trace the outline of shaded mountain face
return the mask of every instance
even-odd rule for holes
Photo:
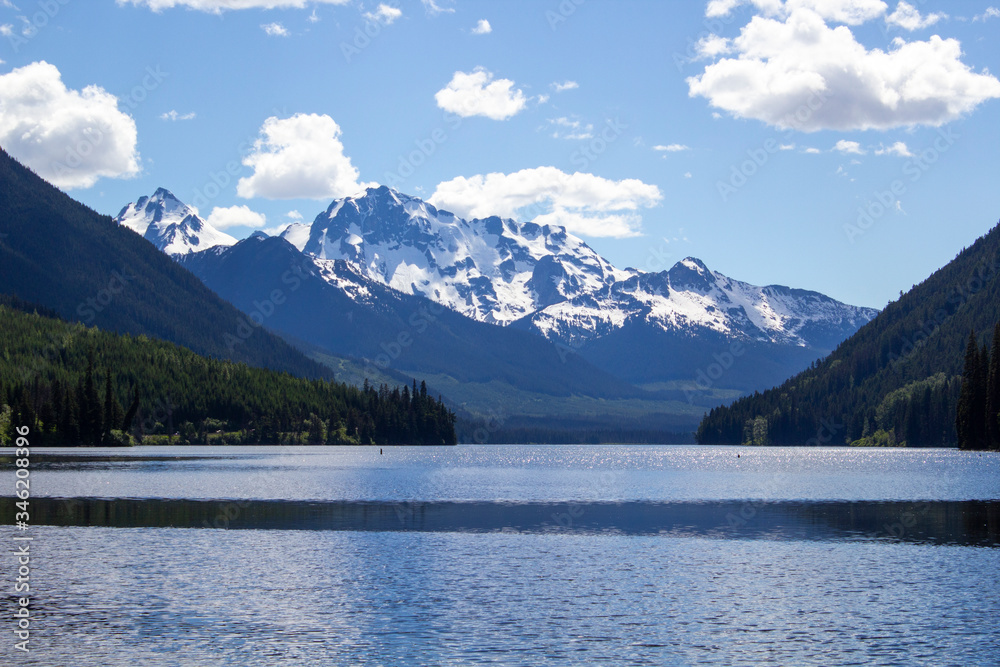
[[[140,237],[59,191],[0,149],[0,291],[48,307],[69,321],[77,321],[109,331],[154,337],[180,344],[196,353],[289,372],[298,376],[329,377],[333,374],[269,332],[258,329],[233,347],[226,342],[246,316],[212,292],[203,283]],[[38,352],[50,353],[55,347]]]
[[[520,389],[554,396],[637,397],[644,393],[578,358],[565,359],[555,346],[530,332],[496,326],[467,318],[419,295],[404,294],[362,275],[355,264],[339,259],[321,259],[305,255],[283,239],[256,234],[229,248],[216,248],[178,258],[179,263],[203,280],[205,284],[267,327],[296,340],[339,354],[366,360],[372,370],[401,370],[422,375],[444,375],[462,382],[482,383],[501,382]]]
[[[193,208],[181,202],[170,191],[160,187],[151,196],[144,196],[124,207],[115,218],[115,221],[144,237],[165,253],[172,256],[195,252],[216,246],[229,246],[236,243],[236,239],[214,228],[201,218]]]

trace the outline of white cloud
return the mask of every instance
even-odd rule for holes
[[[782,151],[794,150],[797,146],[793,143],[791,144],[780,144],[778,148]]]
[[[819,149],[814,147],[808,147],[803,150],[807,154],[819,154],[823,152]]]
[[[559,117],[561,118],[547,119],[550,125],[557,126],[552,136],[557,139],[580,140],[584,140],[593,138],[593,125],[583,123],[582,121],[570,119],[566,117]]]
[[[700,75],[688,78],[689,96],[705,96],[711,105],[741,118],[753,118],[783,129],[795,128],[802,131],[886,129],[904,126],[925,125],[938,126],[971,111],[983,101],[1000,96],[1000,81],[988,73],[976,73],[961,61],[961,43],[934,35],[927,41],[907,41],[896,37],[890,50],[866,49],[846,26],[829,27],[821,15],[809,9],[797,9],[785,21],[755,16],[732,42],[736,56],[710,63]],[[831,2],[827,14],[836,5],[849,14],[847,2]]]
[[[253,175],[239,179],[237,186],[238,195],[245,198],[262,197],[274,199],[309,198],[322,199],[341,197],[357,193],[364,187],[358,183],[359,173],[345,154],[343,145],[339,139],[342,130],[329,115],[297,114],[287,119],[269,118],[264,122],[251,154],[244,158],[243,164],[254,169]]]
[[[449,7],[440,7],[435,0],[421,0],[422,3],[426,11],[431,14],[448,13],[454,13],[456,9]]]
[[[767,17],[786,18],[795,11],[803,9],[811,10],[826,20],[849,25],[858,25],[883,15],[889,9],[883,0],[788,0],[784,2],[780,0],[710,0],[706,9],[706,16],[712,18],[728,16],[736,7],[751,4],[758,12]]]
[[[11,37],[14,33],[14,26],[11,24],[2,24],[0,27],[0,36]]]
[[[181,114],[175,110],[172,110],[161,114],[160,119],[168,121],[180,121],[191,120],[197,117],[195,112],[190,112],[185,114]]]
[[[462,117],[483,116],[496,120],[506,120],[521,111],[526,105],[527,100],[521,90],[513,88],[514,82],[508,79],[493,79],[493,74],[478,66],[472,73],[457,71],[447,86],[435,94],[435,99],[439,108],[456,114]]]
[[[386,25],[390,25],[395,21],[402,16],[402,11],[398,8],[382,3],[377,6],[376,12],[368,12],[362,15],[370,21]]]
[[[568,80],[562,83],[556,82],[551,84],[552,89],[557,93],[559,93],[579,88],[579,85],[576,81]]]
[[[583,235],[621,238],[638,235],[641,219],[636,210],[656,206],[662,198],[659,188],[635,179],[614,181],[591,174],[577,172],[570,175],[552,166],[526,169],[511,174],[495,173],[456,178],[439,184],[429,200],[434,205],[467,217],[486,217],[494,215],[513,217],[521,214],[539,224],[556,224]]]
[[[884,15],[888,8],[885,2],[881,0],[787,0],[781,13],[785,16],[789,16],[797,10],[804,9],[813,11],[821,17],[829,21],[849,25],[860,25],[868,21]]]
[[[709,18],[715,18],[728,16],[735,7],[742,4],[742,0],[710,0],[706,8],[705,16]]]
[[[912,5],[904,1],[900,1],[895,11],[887,16],[885,20],[887,25],[893,25],[898,26],[908,31],[913,31],[926,28],[947,17],[947,15],[942,13],[931,13],[925,16],[921,16],[920,12]]]
[[[701,38],[695,45],[696,59],[712,59],[728,53],[732,51],[731,40],[712,34]]]
[[[675,144],[663,145],[657,145],[653,146],[653,151],[672,152],[679,152],[683,151],[690,150],[690,147],[686,145],[674,143]]]
[[[280,23],[274,22],[275,23],[263,24],[260,26],[268,36],[273,36],[288,37],[290,34],[288,30]]]
[[[796,10],[807,9],[815,12],[826,20],[849,25],[860,25],[865,22],[883,15],[889,8],[882,0],[788,0],[784,2],[780,0],[710,0],[705,10],[705,16],[712,18],[727,16],[740,5],[751,5],[764,16],[775,18],[786,18]]]
[[[217,13],[227,10],[258,9],[302,9],[311,4],[325,4],[338,5],[347,4],[351,0],[117,0],[118,5],[127,5],[144,6],[156,12],[177,7],[185,7],[206,12]]]
[[[321,18],[317,15],[315,7],[312,12],[307,19],[309,22],[314,24],[320,22]]]
[[[981,21],[985,21],[991,18],[1000,18],[1000,9],[990,6],[985,10],[983,14],[978,15],[974,16],[973,20],[974,22]]]
[[[299,221],[303,219],[302,214],[297,210],[293,209],[286,213],[286,217],[295,221]]]
[[[208,224],[219,230],[224,230],[232,227],[243,226],[255,229],[262,228],[266,223],[266,217],[262,214],[254,211],[244,204],[230,207],[215,207],[206,220]]]
[[[124,178],[136,176],[140,172],[136,124],[130,116],[118,109],[118,99],[100,87],[91,84],[81,91],[67,89],[57,68],[43,60],[18,68],[0,76],[0,143],[10,154],[59,188],[89,188],[101,177]]]
[[[883,147],[874,151],[876,155],[895,155],[901,157],[912,157],[913,155],[905,143],[901,141],[898,141],[887,147]]]
[[[847,140],[839,140],[832,149],[836,151],[845,154],[852,154],[863,155],[865,154],[865,150],[861,148],[859,142]]]
[[[692,174],[691,172],[687,172],[684,174],[684,178],[688,179],[692,178]]]
[[[472,34],[481,35],[489,34],[492,32],[492,28],[488,20],[484,19],[480,19],[477,23],[475,27],[471,29]]]

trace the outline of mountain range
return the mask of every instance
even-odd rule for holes
[[[502,397],[504,405],[535,403],[556,396],[632,402],[629,414],[657,412],[678,416],[677,423],[692,424],[703,409],[732,396],[773,385],[821,357],[876,315],[876,310],[843,304],[819,293],[779,286],[758,287],[728,277],[689,257],[665,271],[653,273],[616,268],[580,239],[561,227],[494,217],[467,220],[384,186],[334,201],[309,224],[290,224],[275,238],[259,233],[235,243],[163,188],[124,207],[115,220],[151,241],[224,298],[304,350],[356,376],[383,374],[417,377],[449,393],[472,414],[484,414]],[[268,303],[268,294],[281,289],[282,304]],[[579,418],[600,406],[578,407]],[[536,406],[533,417],[553,416]]]

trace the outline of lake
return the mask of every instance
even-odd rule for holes
[[[1000,454],[948,450],[595,446],[462,446],[455,448],[260,448],[139,448],[132,450],[31,450],[31,528],[15,531],[11,449],[0,473],[4,587],[2,664],[35,665],[579,665],[1000,665]],[[31,535],[31,653],[14,650],[13,537]]]

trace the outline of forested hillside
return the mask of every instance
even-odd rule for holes
[[[776,388],[739,399],[730,406],[713,409],[700,424],[697,435],[700,444],[737,443],[787,445],[810,444],[904,444],[911,446],[954,446],[959,443],[955,422],[966,350],[971,331],[979,341],[990,341],[995,323],[1000,319],[1000,227],[995,227],[940,270],[890,304],[875,319],[842,344],[831,355]]]
[[[33,445],[125,445],[154,435],[171,436],[174,443],[263,444],[455,444],[454,416],[439,400],[427,395],[426,388],[359,388],[321,379],[305,379],[240,363],[202,357],[182,347],[142,336],[119,335],[53,318],[54,313],[11,297],[2,297],[0,309],[0,440],[9,445],[13,426],[34,425]]]
[[[133,335],[143,334],[179,344],[201,354],[289,372],[300,376],[332,378],[332,373],[254,323],[142,237],[79,203],[45,181],[0,149],[0,291],[50,308],[65,319]],[[266,291],[289,289],[288,285],[273,284]]]

